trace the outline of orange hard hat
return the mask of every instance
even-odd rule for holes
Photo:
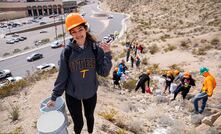
[[[114,71],[118,71],[118,67],[116,67],[115,66]]]
[[[80,25],[87,22],[79,13],[70,13],[66,18],[65,22],[66,28],[67,31],[71,30],[71,29]]]
[[[178,70],[174,70],[174,74],[177,75],[181,72]]]
[[[168,76],[172,75],[172,71],[167,71],[167,76]]]
[[[190,75],[192,75],[188,72],[184,72],[183,77],[186,78],[190,78]]]
[[[146,71],[149,76],[151,74],[151,70],[147,69],[149,70]]]

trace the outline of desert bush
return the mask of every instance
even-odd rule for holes
[[[181,47],[186,49],[190,47],[189,46],[187,42],[183,41],[182,40],[180,45]]]
[[[58,34],[57,38],[61,38],[61,37],[65,36],[65,32],[64,34]],[[56,40],[56,37],[55,38]]]
[[[9,55],[11,54],[7,52],[3,54],[4,57]]]
[[[115,121],[114,117],[116,116],[117,112],[116,110],[112,109],[109,111],[107,111],[98,113],[98,115],[102,117],[107,120],[112,122]]]
[[[15,127],[17,128],[12,132],[8,133],[11,134],[23,134],[24,133],[22,127],[20,125],[19,127]]]
[[[22,50],[27,50],[31,48],[28,47],[26,47]]]
[[[148,65],[148,60],[145,56],[145,58],[143,58],[141,63],[145,65]]]
[[[205,47],[203,48],[198,48],[195,54],[198,55],[205,55],[206,54],[206,50]]]
[[[152,45],[148,47],[150,53],[153,54],[157,53],[159,51],[159,47],[155,44]]]
[[[42,44],[45,44],[49,42],[51,40],[48,38],[44,39],[41,40]]]
[[[161,69],[159,69],[159,64],[153,64],[147,68],[153,72],[151,73],[159,73],[157,72]]]
[[[9,111],[10,119],[11,117],[12,121],[18,120],[19,116],[19,106],[15,105],[17,106],[15,106],[11,104],[10,103],[10,107],[11,107]]]
[[[217,49],[221,49],[221,47],[220,40],[216,38],[215,38],[211,40],[211,45],[215,47]]]
[[[169,44],[167,44],[167,47],[163,50],[166,52],[175,50],[177,47]]]
[[[133,79],[131,79],[127,81],[123,84],[123,88],[128,89],[130,90],[135,89],[136,85],[136,83],[137,81]]]
[[[179,70],[183,70],[176,64],[171,64],[173,65],[169,66],[170,69]]]
[[[121,52],[118,56],[118,58],[122,58],[126,56],[126,54],[124,50],[123,52]]]
[[[125,130],[120,128],[117,133],[118,134],[126,134]]]
[[[14,49],[13,53],[17,53],[22,51],[19,49]]]
[[[170,38],[170,35],[166,34],[162,36],[161,35],[160,39],[165,42],[167,38]]]

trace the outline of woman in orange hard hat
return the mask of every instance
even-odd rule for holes
[[[82,102],[84,107],[84,114],[86,118],[87,122],[88,133],[90,134],[93,132],[94,122],[94,112],[97,100],[97,93],[98,85],[97,74],[103,76],[108,76],[112,66],[110,50],[110,45],[103,43],[98,46],[96,41],[89,32],[88,26],[86,25],[86,21],[80,14],[76,13],[70,13],[66,18],[65,22],[66,28],[72,37],[61,53],[60,58],[60,67],[58,75],[56,80],[54,86],[53,92],[50,100],[46,106],[51,107],[55,105],[56,98],[62,95],[65,90],[65,97],[67,106],[72,118],[74,125],[74,134],[80,134],[83,127]]]
[[[143,74],[139,76],[139,79],[135,89],[136,92],[141,86],[142,92],[143,93],[145,93],[145,84],[147,80],[147,88],[149,89],[150,82],[150,78],[149,75],[151,74],[151,70],[148,69],[145,74],[144,72]],[[149,93],[151,93],[150,91]]]
[[[170,90],[170,86],[174,79],[172,72],[173,71],[167,71],[167,73],[162,75],[164,78],[165,76],[166,83],[164,91],[165,94],[166,92],[167,88],[169,91],[169,93],[171,93]]]
[[[182,92],[182,96],[184,100],[187,94],[188,94],[191,87],[191,86],[195,86],[195,80],[194,80],[189,72],[185,72],[184,71],[183,76],[181,80],[181,84],[179,85],[178,86],[174,92],[174,99],[173,97],[172,101],[176,99],[176,95],[177,96],[179,92]]]

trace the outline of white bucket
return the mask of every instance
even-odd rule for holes
[[[65,122],[65,118],[63,114],[61,112],[57,111],[51,111],[41,115],[37,122],[37,127],[39,134],[68,134],[67,127]]]
[[[176,91],[177,85],[178,84],[172,83],[171,83],[170,88],[170,92],[173,93],[174,93],[175,89]]]
[[[53,107],[49,107],[51,108],[47,107],[47,105],[48,101],[52,98],[50,97],[47,98],[41,102],[40,107],[40,112],[42,113],[46,113],[52,111],[59,111],[63,113],[65,117],[66,125],[68,122],[68,120],[67,115],[65,109],[65,105],[64,100],[60,97],[57,98],[55,102],[55,106]]]

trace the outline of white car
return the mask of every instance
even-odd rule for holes
[[[22,80],[23,78],[19,76],[15,76],[17,77],[8,77],[5,79],[11,82],[16,82]]]
[[[53,41],[55,42],[52,42],[50,46],[52,47],[50,48],[57,48],[62,46],[62,43],[58,41]]]
[[[9,85],[11,83],[17,82],[23,79],[22,77],[18,76],[14,77],[7,77],[5,80],[1,81],[0,86],[1,87]]]
[[[3,69],[5,70],[0,70],[0,80],[4,79],[8,77],[12,76],[11,71],[7,69]]]
[[[47,64],[43,64],[36,67],[38,71],[46,71],[56,68],[55,65],[56,64],[50,63],[45,63]]]

